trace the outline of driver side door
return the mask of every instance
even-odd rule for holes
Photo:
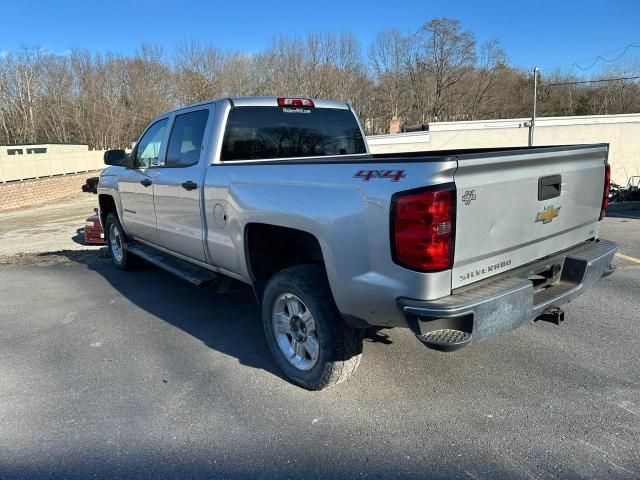
[[[131,155],[131,165],[120,178],[120,199],[122,207],[122,215],[121,222],[126,233],[131,237],[153,243],[157,243],[158,237],[156,225],[156,214],[154,204],[154,181],[158,174],[157,166],[165,150],[168,122],[168,117],[157,120],[148,127],[138,142]]]

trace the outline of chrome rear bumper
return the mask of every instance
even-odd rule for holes
[[[465,344],[487,338],[516,328],[539,316],[546,310],[566,303],[585,292],[599,279],[612,273],[611,261],[618,248],[616,243],[606,240],[598,240],[585,243],[552,257],[552,262],[561,264],[562,268],[558,282],[541,289],[534,289],[534,283],[525,277],[513,276],[500,277],[495,280],[434,301],[423,301],[400,298],[396,301],[407,318],[407,322],[417,336],[423,340],[426,334],[444,329],[458,330],[470,334]],[[550,262],[549,258],[536,263]]]

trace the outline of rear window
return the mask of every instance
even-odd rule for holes
[[[237,107],[230,110],[222,148],[221,161],[229,161],[320,156],[334,156],[366,153],[365,143],[359,126],[352,112],[348,110],[339,109],[284,107]]]

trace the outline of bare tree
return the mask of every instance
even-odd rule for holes
[[[406,102],[402,101],[407,89],[406,66],[409,61],[409,40],[396,29],[388,29],[378,34],[369,50],[369,59],[374,73],[377,79],[377,88],[384,101],[385,109],[391,117],[400,118],[405,112],[407,107]]]
[[[153,117],[174,107],[223,96],[244,95],[283,95],[333,98],[351,102],[369,133],[386,132],[391,118],[398,117],[406,125],[442,121],[490,118],[528,117],[531,113],[532,78],[530,72],[509,65],[504,51],[496,39],[486,42],[477,51],[475,36],[454,19],[436,18],[426,23],[416,32],[405,35],[392,28],[378,33],[363,57],[361,44],[352,33],[312,33],[302,37],[277,37],[264,49],[256,53],[225,51],[211,45],[194,42],[182,43],[167,53],[160,47],[142,44],[133,55],[74,50],[66,55],[56,55],[41,48],[27,47],[0,57],[0,143],[41,142],[84,142],[95,148],[127,147]],[[612,81],[591,84],[573,83],[585,79],[559,71],[542,73],[538,102],[541,116],[640,112],[640,86],[633,80],[611,80],[640,75],[640,63],[631,62],[593,77]]]
[[[480,50],[480,60],[474,71],[471,90],[472,94],[469,104],[469,109],[467,112],[469,119],[478,118],[482,115],[482,110],[485,104],[490,98],[498,82],[501,69],[506,63],[506,55],[504,51],[497,40],[493,39],[483,44]]]
[[[447,116],[448,111],[455,110],[455,104],[460,101],[464,93],[458,87],[459,83],[473,72],[476,60],[475,37],[471,31],[463,30],[459,21],[446,18],[436,18],[425,24],[415,37],[416,41],[413,62],[413,67],[420,73],[429,75],[431,82],[431,96],[430,100],[431,120],[437,120]]]

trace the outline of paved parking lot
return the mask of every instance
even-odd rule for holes
[[[209,289],[199,290],[151,267],[128,273],[118,271],[96,252],[61,250],[17,256],[5,249],[9,233],[14,243],[19,240],[19,220],[8,233],[6,217],[0,216],[0,401],[0,479],[67,478],[477,478],[640,478],[640,321],[640,211],[624,211],[603,221],[603,236],[621,243],[618,273],[600,282],[591,293],[566,306],[567,319],[560,327],[541,322],[449,355],[427,350],[406,330],[381,331],[367,339],[362,365],[352,380],[324,392],[307,392],[289,384],[278,373],[263,339],[258,309],[248,289],[235,284],[223,295]],[[91,212],[80,209],[66,217],[83,219]]]

